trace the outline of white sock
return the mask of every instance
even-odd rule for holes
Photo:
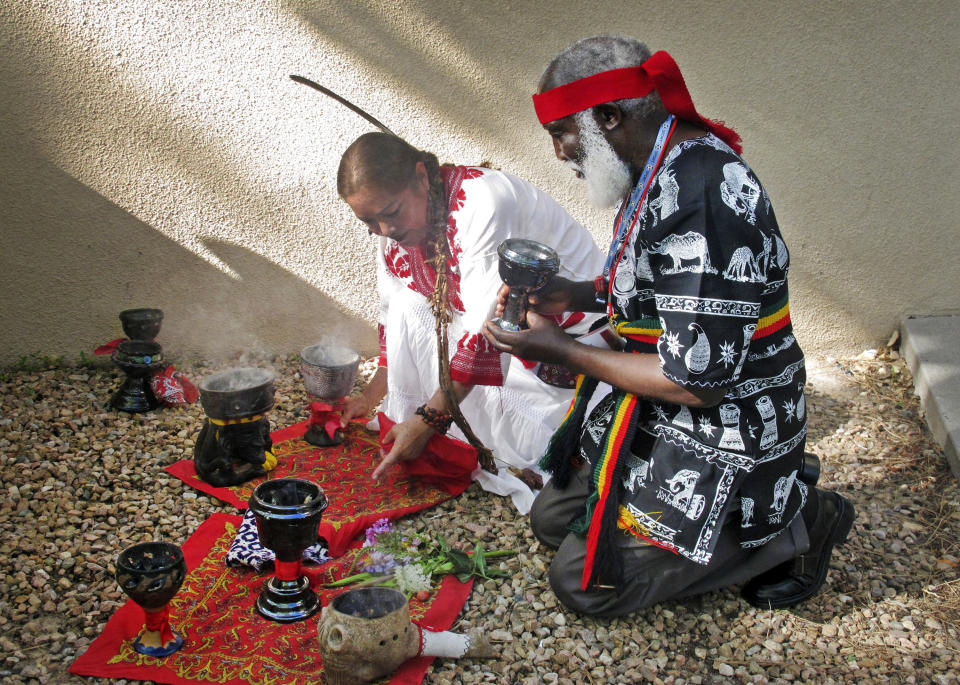
[[[470,639],[467,635],[448,631],[438,632],[422,629],[422,648],[420,656],[428,656],[458,658],[463,656],[469,648],[471,643]]]

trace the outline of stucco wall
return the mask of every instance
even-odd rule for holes
[[[744,138],[745,156],[769,190],[792,256],[792,310],[807,351],[852,352],[885,340],[903,314],[960,311],[957,174],[959,5],[955,2],[681,3],[668,12],[660,2],[601,5],[563,0],[519,2],[228,0],[15,0],[0,4],[0,223],[4,246],[0,260],[0,363],[37,351],[74,356],[120,334],[117,312],[131,306],[159,306],[167,314],[160,338],[170,353],[216,355],[253,347],[288,353],[318,339],[335,337],[371,353],[376,347],[372,241],[336,195],[334,177],[340,152],[369,126],[341,106],[287,79],[292,72],[315,78],[370,110],[412,143],[458,163],[492,162],[549,190],[605,244],[611,215],[588,207],[579,183],[556,161],[528,100],[544,63],[558,50],[584,35],[611,31],[634,35],[677,58],[700,112],[732,124]]]

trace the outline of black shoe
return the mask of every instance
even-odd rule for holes
[[[818,510],[815,522],[808,531],[811,546],[807,552],[779,565],[748,581],[741,591],[741,595],[753,606],[766,609],[776,609],[790,607],[804,601],[817,593],[825,581],[833,548],[846,541],[856,515],[852,502],[836,493],[814,489],[818,497]]]
[[[815,487],[819,478],[821,470],[820,461],[818,456],[808,452],[803,454],[803,458],[797,476],[798,480],[803,482],[810,487]]]

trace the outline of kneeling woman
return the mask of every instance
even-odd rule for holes
[[[384,438],[388,451],[373,475],[378,478],[393,462],[417,458],[433,435],[451,424],[447,394],[440,388],[435,317],[430,304],[436,288],[435,260],[439,254],[446,265],[445,291],[449,325],[449,363],[453,392],[474,433],[492,452],[497,461],[497,475],[479,469],[472,475],[484,489],[511,497],[521,513],[528,513],[535,493],[508,469],[533,469],[566,411],[573,391],[543,382],[533,366],[495,350],[480,333],[483,323],[493,315],[500,284],[497,249],[505,238],[525,238],[548,244],[559,253],[562,276],[578,280],[590,279],[601,270],[603,258],[587,230],[571,218],[554,200],[530,184],[506,173],[480,167],[439,166],[435,155],[418,150],[396,136],[378,132],[362,135],[343,154],[338,173],[338,192],[373,236],[378,236],[377,279],[381,305],[379,370],[363,393],[347,402],[343,420],[367,415],[383,400],[382,412],[397,423]],[[582,333],[592,321],[579,313],[560,316],[558,322],[572,334]],[[467,439],[455,424],[448,434],[460,440]]]

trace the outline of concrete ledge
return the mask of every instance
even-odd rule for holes
[[[925,412],[927,423],[935,439],[943,448],[952,472],[960,479],[960,457],[957,450],[960,445],[960,316],[931,316],[905,319],[901,327],[901,351],[913,373],[915,386]]]

